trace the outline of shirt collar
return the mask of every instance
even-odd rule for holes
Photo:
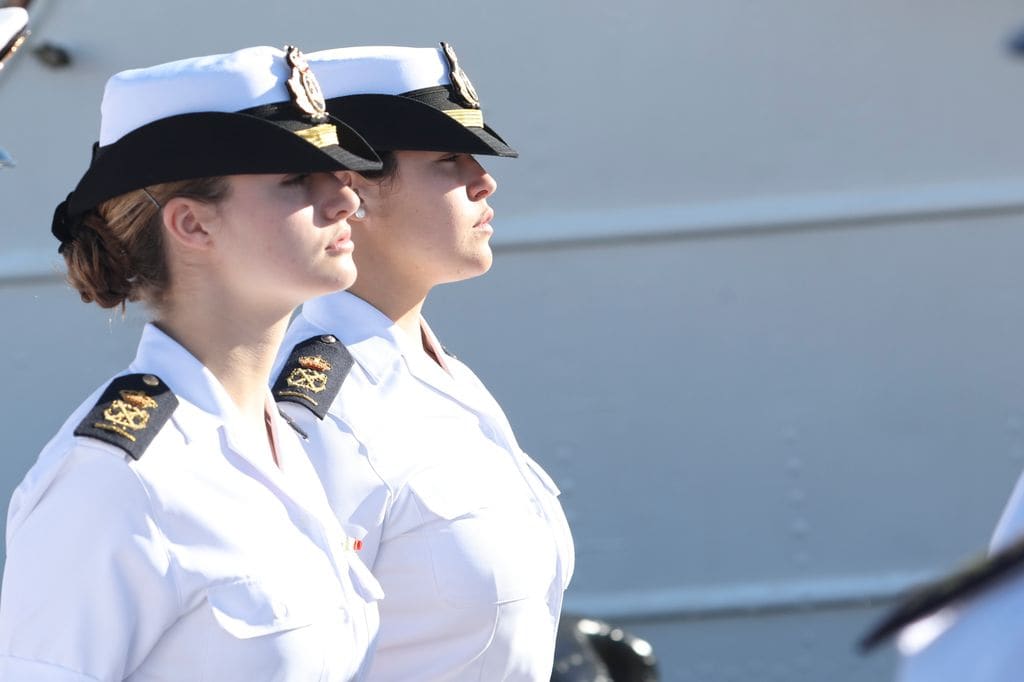
[[[178,398],[189,403],[208,416],[210,420],[224,425],[230,437],[235,430],[231,426],[238,423],[240,416],[238,409],[218,379],[201,362],[179,343],[150,322],[144,327],[136,356],[129,368],[129,373],[145,373],[157,375],[167,384]],[[187,420],[174,420],[188,438],[197,429],[206,427],[197,423],[191,418]]]
[[[370,375],[372,382],[377,383],[400,358],[416,358],[423,353],[421,339],[411,339],[401,327],[368,302],[344,290],[311,300],[303,305],[301,315],[314,325],[328,331],[339,339],[348,349],[357,363]],[[436,340],[421,317],[421,325],[427,329],[429,338]]]

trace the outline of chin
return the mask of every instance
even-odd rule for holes
[[[466,263],[465,267],[462,268],[456,281],[466,280],[482,276],[490,270],[493,260],[488,252],[487,257],[473,260]]]
[[[486,243],[473,255],[473,260],[478,269],[477,276],[485,273],[490,269],[493,262],[493,252],[488,242]]]
[[[354,264],[350,261],[349,266],[334,273],[328,278],[321,282],[321,290],[317,295],[321,295],[343,290],[347,289],[353,285],[357,278],[357,271]]]

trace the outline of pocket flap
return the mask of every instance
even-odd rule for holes
[[[226,631],[240,639],[245,639],[307,626],[314,621],[314,611],[311,600],[271,593],[264,585],[250,579],[212,586],[207,589],[207,597],[215,619]]]
[[[427,511],[443,519],[450,520],[468,515],[477,510],[495,504],[495,496],[500,497],[500,491],[496,491],[489,485],[486,472],[458,470],[452,467],[435,467],[418,472],[408,483],[416,498]]]

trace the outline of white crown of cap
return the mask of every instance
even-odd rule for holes
[[[14,37],[24,30],[28,22],[29,16],[26,10],[20,7],[11,7],[7,8],[0,8],[0,49],[11,41]]]
[[[115,74],[107,82],[101,107],[101,125],[99,141],[101,146],[112,144],[125,135],[151,122],[179,114],[202,112],[234,112],[256,106],[290,100],[286,82],[291,73],[282,50],[274,47],[260,46],[243,49],[232,53],[185,59],[145,68],[129,70]]]
[[[364,46],[325,50],[307,54],[307,59],[319,82],[326,99],[344,96],[362,94],[376,94],[397,95],[423,88],[448,85],[450,81],[448,62],[440,49],[387,46]]]

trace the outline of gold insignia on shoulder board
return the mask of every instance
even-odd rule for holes
[[[353,365],[353,358],[337,337],[329,334],[319,334],[296,343],[270,389],[276,400],[300,405],[314,414],[319,420],[323,420],[339,393],[341,386]]]
[[[135,437],[130,431],[137,431],[147,428],[150,416],[148,410],[158,407],[158,403],[153,399],[141,391],[127,390],[120,390],[121,399],[115,399],[103,412],[104,422],[94,423],[95,427],[117,433],[135,442]]]
[[[168,422],[180,402],[166,384],[156,375],[137,373],[115,377],[106,387],[95,404],[74,430],[74,436],[96,439],[121,449],[133,460],[139,459]]]
[[[287,379],[287,386],[309,390],[314,393],[319,393],[325,390],[328,379],[327,373],[332,369],[331,364],[319,356],[303,356],[298,359],[298,367],[293,369]]]
[[[285,45],[286,59],[291,69],[291,74],[287,83],[293,102],[303,111],[318,121],[326,120],[326,103],[320,86],[304,55],[298,47]]]
[[[451,82],[455,91],[463,101],[466,106],[473,109],[480,109],[481,105],[474,87],[466,74],[458,63],[458,59],[452,46],[445,42],[441,42],[440,44],[447,60],[449,67]]]

